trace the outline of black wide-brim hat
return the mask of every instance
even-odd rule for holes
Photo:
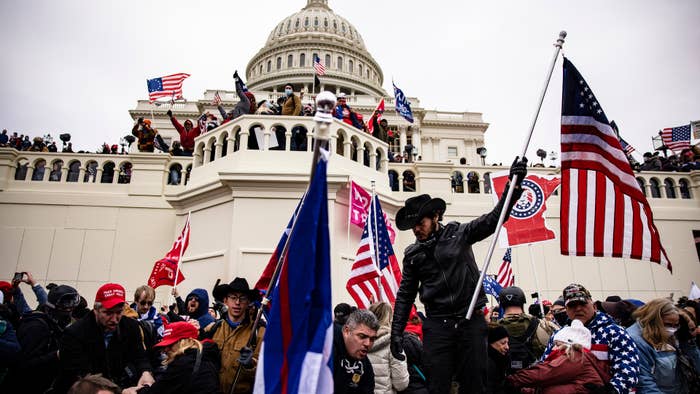
[[[432,198],[427,194],[423,194],[418,196],[407,199],[404,206],[397,212],[396,219],[396,226],[402,231],[411,229],[423,219],[424,217],[431,216],[436,213],[443,214],[446,208],[446,204],[444,200],[439,198]]]
[[[223,300],[227,296],[232,293],[241,293],[246,295],[250,298],[251,302],[260,301],[260,293],[255,289],[251,289],[246,279],[244,278],[236,277],[233,281],[228,284],[219,285],[215,287],[213,291],[213,295],[216,300]]]

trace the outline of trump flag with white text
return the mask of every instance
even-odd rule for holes
[[[515,204],[508,219],[503,226],[506,231],[499,238],[499,243],[502,248],[545,241],[557,238],[555,232],[547,227],[543,216],[546,209],[546,200],[559,186],[561,178],[554,176],[529,174],[522,182],[523,194]],[[491,174],[492,187],[494,200],[498,202],[508,180],[508,170]]]

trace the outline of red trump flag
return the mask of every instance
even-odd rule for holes
[[[154,289],[162,285],[175,286],[184,280],[185,278],[181,271],[179,271],[179,263],[181,258],[188,246],[190,234],[190,221],[188,216],[187,220],[181,234],[175,242],[172,248],[163,259],[156,261],[151,274],[148,280],[148,285]]]

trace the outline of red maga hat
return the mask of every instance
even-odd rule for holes
[[[124,288],[120,285],[115,283],[107,283],[99,288],[96,295],[95,299],[95,303],[100,302],[105,309],[110,309],[120,304],[125,303],[125,292]]]
[[[195,326],[187,322],[175,322],[165,326],[162,340],[155,345],[155,347],[163,347],[168,346],[182,339],[189,338],[197,339],[199,331]]]

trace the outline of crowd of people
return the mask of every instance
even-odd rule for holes
[[[643,162],[639,163],[628,155],[632,168],[637,171],[655,171],[678,172],[688,172],[696,170],[700,170],[700,144],[689,148],[683,149],[678,155],[674,154],[667,156],[659,154],[659,151],[652,152],[645,152],[643,155]]]

